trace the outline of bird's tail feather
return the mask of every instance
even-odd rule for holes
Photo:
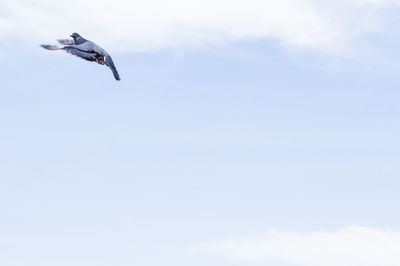
[[[119,81],[120,79],[120,77],[116,68],[112,59],[108,54],[105,59],[105,63],[112,71],[115,78],[115,79]]]
[[[41,45],[41,47],[42,47],[49,50],[60,50],[60,48],[55,45]]]
[[[115,67],[112,67],[111,69],[116,80],[119,80],[117,81],[121,80],[119,75]]]

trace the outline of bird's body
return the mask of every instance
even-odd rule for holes
[[[88,61],[94,61],[99,64],[108,66],[111,69],[116,80],[121,80],[119,75],[112,59],[110,55],[102,48],[96,44],[90,41],[85,39],[78,34],[74,32],[71,36],[73,40],[68,39],[62,40],[57,41],[64,46],[60,48],[54,45],[40,45],[44,48],[50,50],[64,50],[69,53],[73,55],[80,57]]]

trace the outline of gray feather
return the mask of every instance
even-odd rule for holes
[[[97,54],[95,53],[91,53],[85,52],[70,46],[66,46],[62,48],[62,49],[71,54],[79,57],[84,59],[88,61],[96,61],[96,58]]]
[[[117,70],[111,57],[112,56],[107,55],[105,58],[105,64],[111,69],[116,80],[120,80],[120,77]]]
[[[44,48],[50,50],[64,50],[69,53],[73,55],[77,56],[88,61],[94,61],[102,65],[106,65],[111,69],[116,80],[120,80],[120,77],[113,61],[110,55],[102,48],[96,44],[90,41],[85,39],[78,34],[74,32],[71,36],[74,40],[68,39],[61,39],[57,41],[61,44],[66,46],[60,48],[54,45],[40,45]]]
[[[74,40],[70,39],[61,39],[57,40],[60,44],[65,45],[73,45],[75,44]]]

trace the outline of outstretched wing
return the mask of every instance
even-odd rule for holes
[[[39,45],[42,47],[48,50],[60,50],[60,48],[54,45]]]
[[[105,60],[105,64],[111,69],[116,80],[120,80],[120,77],[117,70],[111,57],[112,56],[106,55]]]
[[[105,64],[107,66],[111,69],[116,80],[121,80],[117,70],[111,57],[104,49],[90,41],[86,41],[80,44],[76,45],[74,41],[67,39],[58,40],[59,43],[67,46],[60,48],[55,45],[40,45],[44,48],[50,50],[64,50],[69,53],[73,55],[77,56],[88,61],[95,61],[101,65]]]
[[[57,40],[60,44],[65,45],[73,45],[75,44],[74,40],[70,39],[61,39]]]
[[[75,47],[71,46],[66,46],[62,48],[60,48],[71,54],[79,57],[88,61],[95,61],[96,59],[97,53],[93,53],[87,52],[80,50]]]

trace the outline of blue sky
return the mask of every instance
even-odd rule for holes
[[[399,265],[400,219],[396,211],[399,181],[399,108],[397,33],[392,27],[397,18],[391,15],[398,2],[358,0],[347,9],[343,3],[322,8],[324,1],[303,1],[309,8],[298,20],[309,26],[321,18],[310,11],[320,11],[331,15],[345,14],[340,21],[327,19],[310,35],[282,12],[301,5],[302,1],[285,1],[283,7],[267,1],[262,8],[282,11],[272,22],[260,20],[262,30],[252,31],[258,24],[251,19],[250,12],[240,13],[240,1],[227,18],[213,19],[201,15],[188,22],[187,15],[172,12],[173,17],[161,16],[160,21],[182,23],[170,35],[153,32],[145,34],[132,28],[132,35],[125,37],[129,29],[96,31],[90,23],[82,25],[83,31],[63,25],[59,33],[50,22],[48,31],[34,24],[25,26],[32,31],[27,39],[20,17],[34,11],[50,21],[55,11],[72,21],[77,15],[44,2],[16,1],[22,12],[0,13],[0,37],[9,41],[0,45],[2,84],[0,91],[0,210],[0,263],[8,266],[93,265],[227,265],[307,265]],[[60,52],[41,49],[38,44],[66,37],[74,30],[101,45],[111,53],[122,78],[120,82],[115,81],[110,70]],[[244,20],[248,24],[238,32],[220,25],[240,25]],[[371,27],[366,29],[360,26],[366,10]],[[144,29],[157,29],[143,14]],[[208,7],[211,15],[220,11],[218,6]],[[14,2],[5,1],[1,6],[12,8]],[[93,15],[93,25],[104,25]],[[124,38],[128,41],[121,47],[116,42]],[[114,9],[112,15],[117,16],[123,9]],[[352,13],[359,21],[348,20]],[[169,41],[178,35],[175,44]],[[243,4],[243,10],[253,10]]]

